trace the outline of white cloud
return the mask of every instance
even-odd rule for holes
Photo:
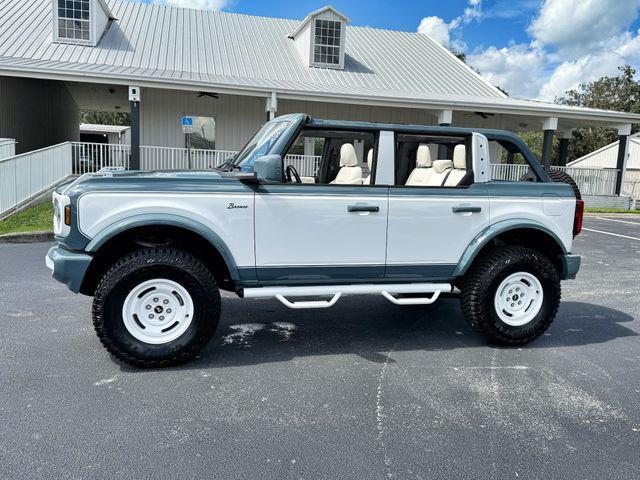
[[[464,10],[463,14],[455,18],[449,23],[445,22],[442,18],[435,16],[429,16],[422,19],[417,29],[418,33],[427,34],[443,45],[452,47],[461,51],[466,49],[466,45],[460,38],[452,39],[452,33],[464,25],[468,24],[475,19],[481,18],[482,14],[481,7],[482,0],[468,0],[468,7]]]
[[[533,38],[544,45],[552,45],[567,58],[592,51],[592,47],[606,39],[617,35],[628,28],[637,17],[640,0],[545,0],[538,15],[531,24],[529,31]]]
[[[470,65],[478,70],[485,79],[492,84],[502,87],[513,97],[532,98],[537,96],[544,80],[544,69],[546,61],[545,52],[533,46],[524,44],[518,44],[499,49],[491,46],[485,50],[467,56],[467,60]]]
[[[418,28],[418,33],[429,35],[433,39],[443,45],[449,45],[450,41],[450,34],[449,25],[442,18],[435,16],[430,16],[422,19]]]
[[[221,10],[229,5],[230,1],[228,0],[156,0],[156,3],[171,5],[181,7],[193,8],[205,10],[212,10],[217,11]]]
[[[567,90],[578,88],[581,83],[589,82],[605,76],[617,75],[618,67],[628,64],[637,66],[640,62],[640,32],[635,35],[627,32],[602,42],[593,52],[573,60],[564,61],[558,65],[540,90],[538,97],[544,100],[552,101],[557,97],[563,96]]]

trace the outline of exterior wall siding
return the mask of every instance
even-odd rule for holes
[[[17,139],[16,154],[22,153],[46,147],[66,141],[75,141],[79,139],[79,109],[63,82],[46,80],[6,77],[0,77],[0,137]]]
[[[171,147],[184,147],[185,142],[180,123],[181,116],[188,114],[214,117],[216,122],[216,150],[239,150],[266,120],[265,98],[244,96],[222,95],[217,99],[207,96],[198,97],[196,92],[159,89],[143,89],[141,105],[141,145],[153,145]],[[437,124],[437,112],[423,109],[409,108],[398,108],[339,103],[331,103],[278,99],[278,115],[293,113],[307,113],[315,117],[329,119],[431,125]],[[454,112],[453,126],[492,128],[503,128],[504,120],[499,114],[485,119],[476,115]]]
[[[217,99],[207,96],[198,97],[197,92],[157,89],[143,89],[141,93],[141,145],[152,145],[172,147],[185,147],[185,141],[180,121],[184,114],[214,117],[216,124],[216,150],[239,150],[266,120],[265,99],[257,97],[226,95],[222,95]]]

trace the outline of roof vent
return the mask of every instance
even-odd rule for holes
[[[297,27],[289,36],[295,43],[296,47],[307,65],[313,67],[344,69],[346,26],[350,20],[331,6],[326,6],[307,15]]]

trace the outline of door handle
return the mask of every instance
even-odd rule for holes
[[[347,211],[351,213],[356,212],[379,212],[381,207],[377,206],[365,205],[350,205],[347,207]]]
[[[461,205],[457,206],[453,206],[452,208],[452,212],[455,213],[476,213],[481,212],[482,208],[478,206],[470,206]]]

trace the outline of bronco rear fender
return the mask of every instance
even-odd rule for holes
[[[461,276],[465,274],[468,269],[473,263],[476,257],[485,245],[500,235],[510,230],[523,229],[533,229],[541,231],[550,237],[550,240],[555,242],[562,253],[566,254],[568,253],[564,245],[558,236],[543,224],[532,220],[524,219],[511,219],[498,222],[490,226],[475,237],[468,246],[461,257],[456,268],[453,273],[453,276]]]

